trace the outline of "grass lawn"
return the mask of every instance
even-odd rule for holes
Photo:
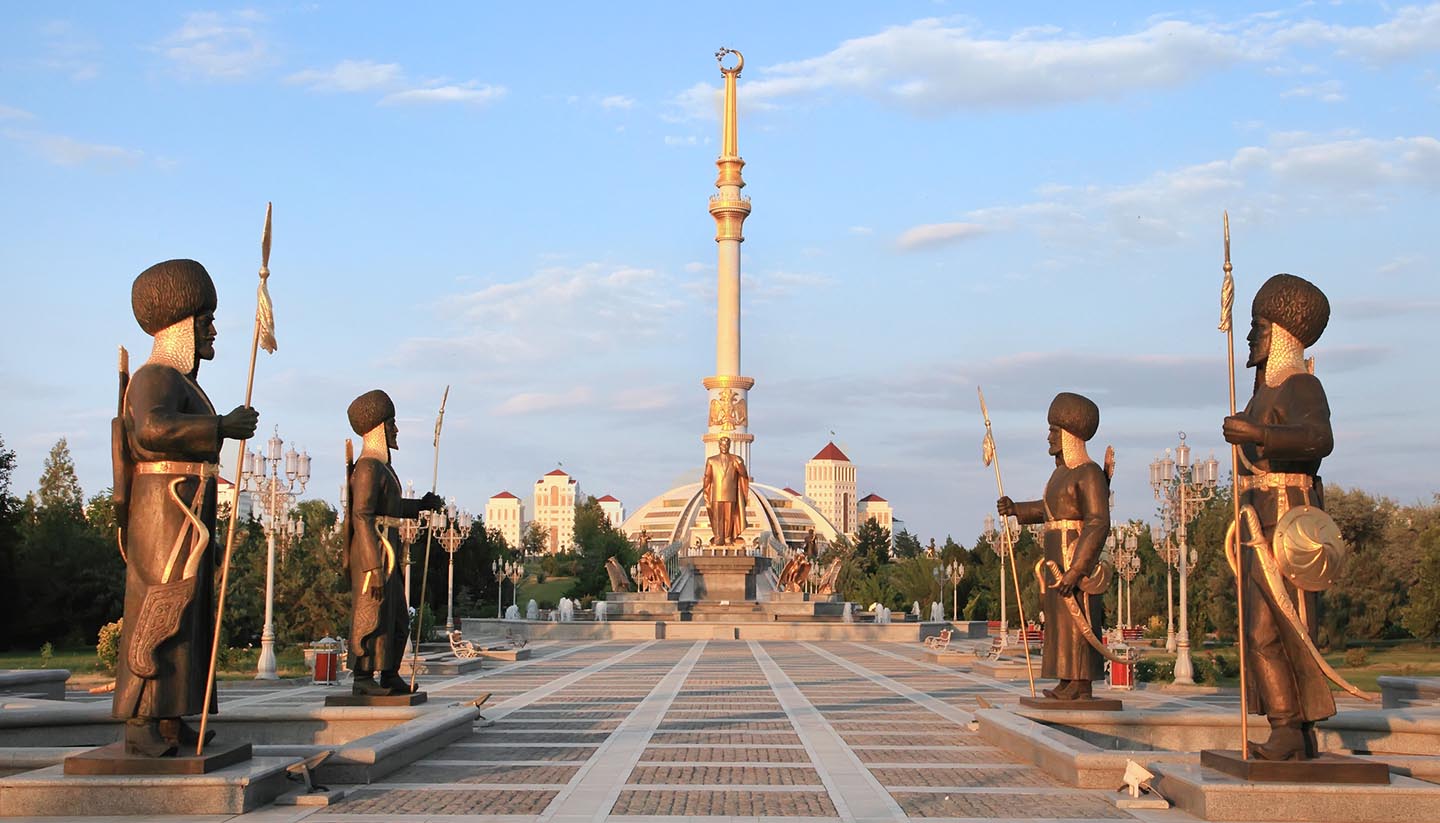
[[[548,607],[552,608],[556,606],[560,598],[566,593],[573,581],[573,577],[548,577],[544,583],[537,584],[533,575],[521,580],[519,587],[519,604],[523,615],[525,603],[534,598],[542,608]]]
[[[1392,675],[1427,677],[1440,677],[1440,648],[1427,647],[1423,642],[1415,641],[1387,647],[1363,647],[1365,660],[1363,664],[1351,665],[1346,662],[1347,651],[1324,653],[1324,659],[1347,681],[1362,690],[1379,692],[1378,680],[1380,676]],[[1192,657],[1217,652],[1233,661],[1238,659],[1238,649],[1234,645],[1227,647],[1208,646],[1203,650],[1192,650]],[[1144,657],[1158,661],[1173,661],[1174,655],[1161,651],[1141,650],[1147,652]],[[1239,687],[1239,677],[1229,677],[1219,680],[1219,686]],[[1350,649],[1352,656],[1357,649]]]
[[[66,685],[73,689],[89,688],[102,685],[114,679],[113,673],[103,670],[98,663],[94,647],[56,650],[48,663],[43,660],[38,650],[0,652],[0,669],[66,669],[72,673]],[[230,681],[252,679],[257,669],[259,649],[232,649],[217,674],[217,680]],[[304,662],[302,649],[298,647],[282,648],[277,649],[277,671],[282,678],[308,676],[309,671]]]

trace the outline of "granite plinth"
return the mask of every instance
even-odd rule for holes
[[[1116,712],[1124,710],[1121,700],[1110,698],[1068,699],[1041,697],[1022,697],[1019,701],[1020,705],[1032,709],[1050,711],[1112,711]]]
[[[1202,765],[1244,780],[1262,782],[1342,784],[1389,784],[1390,778],[1388,766],[1382,762],[1324,752],[1314,758],[1300,761],[1270,761],[1253,758],[1244,759],[1238,750],[1206,750],[1201,752]]]
[[[394,707],[413,706],[425,703],[428,695],[422,691],[404,695],[333,695],[325,698],[325,706],[330,707]]]
[[[451,656],[443,656],[438,658],[422,659],[417,664],[418,674],[434,676],[456,676],[469,673],[478,670],[483,666],[480,658],[462,658]],[[407,659],[400,667],[401,674],[408,676],[412,670],[411,662]]]
[[[1014,680],[1027,678],[1027,666],[1023,659],[1003,657],[998,659],[976,658],[971,665],[971,669],[975,674],[986,675],[998,680]],[[1033,668],[1037,675],[1040,667],[1038,658],[1033,663]]]
[[[1146,763],[1147,767],[1158,776],[1151,784],[1181,810],[1208,821],[1265,821],[1305,823],[1394,823],[1398,821],[1440,820],[1440,786],[1403,776],[1393,776],[1389,784],[1328,784],[1260,782],[1244,780],[1194,763]]]
[[[485,658],[504,661],[517,661],[529,659],[532,654],[531,649],[522,647],[520,648],[492,649],[481,649],[479,652],[482,658]]]
[[[0,817],[130,815],[146,819],[168,814],[207,815],[242,814],[267,804],[294,786],[286,778],[286,769],[301,759],[296,757],[256,757],[206,774],[188,775],[66,775],[61,764],[0,779]]]
[[[764,558],[748,556],[721,556],[701,555],[681,559],[682,568],[694,576],[694,596],[696,600],[721,601],[756,601],[756,575],[770,562]]]
[[[193,747],[185,747],[177,757],[147,757],[128,754],[123,743],[117,742],[64,758],[63,774],[81,776],[106,775],[201,775],[219,770],[252,758],[251,744],[213,745],[201,755],[193,755]]]
[[[1381,676],[1377,679],[1382,696],[1382,707],[1387,709],[1392,708],[1402,708],[1414,706],[1432,706],[1440,703],[1440,678],[1430,677]]]
[[[65,669],[42,669],[40,670],[0,670],[0,693],[18,695],[40,699],[55,700],[64,700],[66,683],[70,675],[70,671]]]
[[[675,601],[679,599],[678,593],[666,591],[624,592],[612,592],[606,593],[605,600],[607,604],[616,603],[649,603]]]

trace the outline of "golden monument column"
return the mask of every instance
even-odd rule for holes
[[[716,241],[718,246],[716,360],[715,374],[703,380],[709,396],[708,428],[703,438],[707,458],[718,453],[720,438],[729,438],[732,452],[749,465],[752,435],[748,433],[748,392],[755,380],[740,374],[740,245],[743,241],[743,224],[751,209],[750,199],[740,194],[744,184],[741,172],[745,162],[738,156],[736,81],[745,64],[741,52],[722,47],[716,54],[724,81],[724,105],[722,127],[722,152],[716,162],[719,172],[716,182],[718,193],[709,198],[709,211],[716,223]],[[735,55],[734,68],[724,68],[726,55]]]

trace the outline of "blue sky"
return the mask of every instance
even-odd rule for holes
[[[35,4],[10,8],[0,32],[0,267],[9,319],[0,360],[0,434],[19,455],[18,490],[32,488],[49,445],[68,436],[87,493],[107,486],[115,345],[143,360],[150,346],[129,313],[128,284],[146,265],[175,256],[202,260],[220,286],[218,358],[200,376],[219,407],[242,400],[264,203],[276,203],[272,279],[281,350],[259,360],[255,400],[266,436],[273,425],[316,458],[311,495],[337,499],[348,401],[379,385],[400,405],[399,473],[423,486],[430,472],[429,432],[443,386],[452,385],[440,466],[440,490],[476,510],[503,488],[527,498],[534,480],[561,462],[591,494],[615,494],[631,509],[699,471],[706,402],[700,380],[713,370],[715,247],[707,206],[718,148],[716,47],[742,49],[740,148],[754,208],[743,249],[743,371],[758,381],[751,394],[752,470],[760,483],[801,487],[804,462],[833,436],[858,465],[860,493],[880,492],[919,535],[972,541],[996,494],[980,458],[976,383],[985,386],[1010,494],[1037,497],[1047,474],[1044,409],[1056,390],[1082,391],[1103,408],[1096,455],[1110,442],[1118,449],[1117,516],[1150,516],[1147,464],[1185,429],[1198,457],[1216,449],[1227,399],[1223,336],[1217,332],[1221,210],[1230,209],[1242,329],[1254,289],[1283,270],[1315,280],[1333,300],[1332,325],[1314,352],[1331,401],[1338,445],[1325,479],[1414,502],[1437,492],[1433,330],[1440,315],[1435,218],[1440,189],[1440,6],[1342,3],[1093,9],[1090,4],[739,3],[724,8],[669,3],[356,5]]]

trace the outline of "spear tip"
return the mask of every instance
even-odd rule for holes
[[[272,211],[273,203],[268,201],[262,237],[262,267],[268,269],[268,262],[271,249],[272,227]]]

